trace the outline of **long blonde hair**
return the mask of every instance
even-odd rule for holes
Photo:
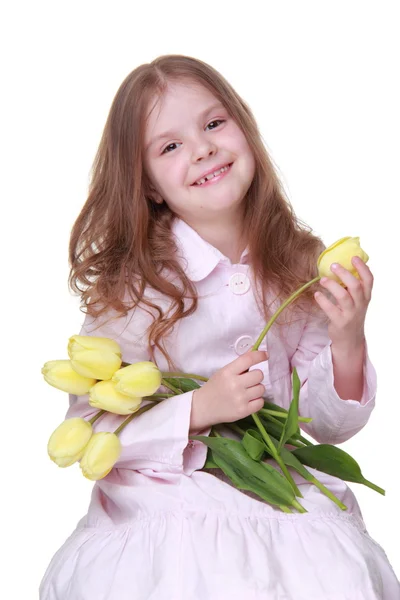
[[[151,184],[144,165],[144,136],[147,112],[152,98],[163,95],[169,82],[192,81],[201,84],[221,102],[242,130],[254,154],[256,165],[254,178],[244,200],[244,233],[252,232],[248,240],[253,275],[260,291],[258,301],[267,321],[270,312],[266,294],[273,289],[277,299],[283,299],[316,275],[316,259],[324,247],[320,239],[296,217],[275,171],[250,108],[218,71],[200,60],[182,55],[164,55],[133,70],[122,83],[112,103],[93,165],[88,197],[72,229],[69,247],[69,287],[81,296],[82,305],[91,316],[98,317],[110,308],[123,315],[139,303],[150,310],[154,317],[148,333],[150,342],[162,352],[171,366],[171,361],[161,342],[178,320],[193,313],[197,306],[196,288],[186,275],[177,258],[177,249],[170,231],[174,215],[165,202],[157,205],[150,196]],[[167,314],[144,295],[147,285],[170,298],[171,304]],[[297,304],[301,311],[311,304],[313,288],[308,289]],[[166,270],[178,278],[179,285],[174,285],[165,274]],[[126,303],[126,293],[133,303]]]

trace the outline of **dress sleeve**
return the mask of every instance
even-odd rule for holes
[[[203,468],[208,450],[205,445],[197,441],[189,441],[189,427],[193,392],[187,392],[164,400],[157,405],[132,420],[118,435],[122,445],[122,453],[114,467],[136,470],[149,469],[159,472],[191,474],[194,470]],[[150,360],[150,352],[146,330],[151,321],[151,317],[144,309],[136,308],[133,314],[130,312],[123,318],[109,312],[106,317],[93,318],[87,314],[79,335],[86,335],[106,337],[113,339],[120,345],[123,361],[130,363]],[[90,420],[99,410],[88,404],[88,394],[80,396],[69,394],[70,406],[65,418],[80,417]],[[93,428],[95,432],[115,430],[127,416],[106,413],[94,423]],[[206,436],[208,432],[198,432]]]
[[[377,384],[375,370],[369,358],[367,343],[365,353],[363,371],[364,384],[361,400],[341,399],[335,390],[331,349],[331,343],[328,333],[328,324],[320,317],[313,316],[309,318],[304,329],[297,348],[291,360],[291,367],[296,367],[301,383],[299,414],[306,417],[312,417],[313,421],[308,424],[301,424],[302,428],[320,443],[339,444],[348,440],[365,426],[375,405],[376,388]]]

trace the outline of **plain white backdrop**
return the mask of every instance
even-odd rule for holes
[[[399,526],[399,395],[398,386],[399,290],[398,227],[400,137],[398,76],[400,50],[396,2],[247,1],[241,5],[220,0],[193,3],[174,0],[159,3],[81,1],[37,2],[16,2],[2,12],[1,180],[2,314],[2,429],[1,433],[2,509],[1,546],[8,562],[2,576],[2,591],[7,591],[7,598],[36,598],[38,585],[50,559],[86,511],[93,483],[83,478],[77,465],[61,470],[46,457],[47,437],[62,420],[67,408],[67,395],[45,384],[40,371],[45,361],[67,357],[67,339],[79,331],[83,319],[78,299],[68,291],[68,244],[71,227],[85,201],[92,162],[112,100],[121,82],[135,67],[162,54],[179,53],[202,59],[220,71],[251,107],[295,211],[329,244],[344,236],[360,236],[362,247],[368,252],[375,283],[366,326],[370,355],[379,377],[377,404],[368,426],[341,447],[359,461],[365,477],[386,489],[386,496],[352,483],[370,535],[384,548],[396,572],[400,575]]]

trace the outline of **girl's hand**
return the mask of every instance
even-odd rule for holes
[[[358,257],[352,257],[352,263],[360,276],[360,280],[339,264],[335,263],[331,265],[332,272],[343,281],[346,288],[342,287],[339,283],[328,278],[322,278],[319,283],[331,293],[337,302],[336,306],[328,298],[318,291],[314,296],[318,304],[330,319],[328,334],[334,346],[348,350],[354,349],[364,345],[364,322],[373,287],[373,276],[368,266]]]
[[[248,370],[252,366],[266,360],[268,356],[265,351],[254,351],[250,350],[213,374],[201,388],[195,390],[193,394],[190,427],[190,432],[198,431],[219,423],[232,422],[244,418],[264,407],[264,401],[262,397],[265,392],[265,387],[262,383],[265,374],[259,369]]]

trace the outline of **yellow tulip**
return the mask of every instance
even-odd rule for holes
[[[72,394],[81,395],[88,393],[89,389],[96,383],[96,379],[83,376],[77,373],[73,368],[70,360],[56,360],[46,362],[41,371],[47,383],[56,388]]]
[[[139,409],[142,399],[143,398],[134,398],[118,392],[115,385],[112,381],[100,381],[92,387],[89,393],[89,404],[94,407],[105,410],[109,412],[124,415],[131,414]]]
[[[75,335],[69,338],[68,349],[68,353],[74,370],[83,376],[93,378],[97,380],[108,380],[120,368],[122,361],[121,356],[122,356],[120,347],[117,342],[109,338],[101,337]]]
[[[67,467],[80,460],[93,433],[92,426],[89,422],[81,418],[76,417],[67,419],[58,426],[49,438],[47,449],[50,459],[60,467]]]
[[[84,454],[80,462],[80,466],[83,474],[87,479],[94,480],[99,480],[106,476],[111,470],[121,454],[122,447],[119,439],[115,433],[109,432],[98,432],[93,435],[87,446]]]
[[[343,237],[322,252],[318,259],[317,264],[320,277],[327,277],[336,281],[344,285],[340,278],[339,278],[331,271],[330,266],[334,263],[338,263],[351,272],[355,277],[359,278],[359,275],[355,268],[351,262],[352,257],[356,256],[360,257],[365,264],[370,258],[367,254],[360,246],[359,237]]]
[[[144,361],[132,364],[121,369],[115,372],[112,378],[117,390],[123,394],[135,397],[151,396],[161,386],[162,375],[160,371],[154,363],[150,361]]]

